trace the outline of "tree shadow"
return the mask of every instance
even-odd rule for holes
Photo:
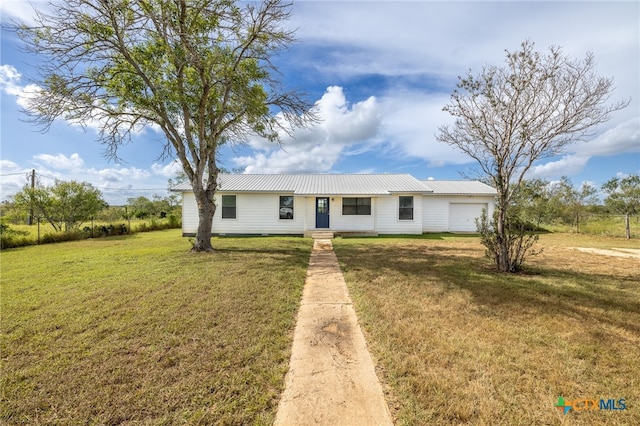
[[[479,311],[491,315],[499,314],[509,316],[523,311],[530,315],[551,315],[560,317],[572,317],[585,324],[600,322],[622,328],[640,336],[640,298],[634,284],[640,281],[640,276],[632,271],[623,277],[613,277],[605,274],[546,267],[530,268],[519,274],[497,273],[489,260],[480,256],[477,248],[368,245],[359,246],[338,247],[336,251],[343,271],[364,271],[393,276],[411,276],[409,282],[418,282],[422,285],[431,285],[435,282],[446,288],[459,288],[471,295],[476,306],[483,307]]]

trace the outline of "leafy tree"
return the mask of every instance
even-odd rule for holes
[[[583,182],[580,189],[576,189],[567,176],[563,176],[560,181],[553,184],[551,190],[553,195],[552,198],[556,202],[554,204],[559,205],[558,210],[561,211],[566,221],[575,225],[577,234],[580,232],[580,219],[583,215],[587,206],[594,205],[599,201],[597,196],[598,192],[597,188],[587,182]]]
[[[14,203],[13,196],[10,196],[9,199],[5,200],[0,203],[0,217],[5,220],[6,223],[15,224],[25,224],[28,218],[28,213]]]
[[[50,187],[39,185],[33,188],[27,185],[18,193],[14,197],[15,204],[27,210],[33,207],[36,216],[41,217],[48,221],[56,231],[67,231],[80,226],[83,222],[88,221],[107,206],[100,191],[87,182],[67,181],[56,181],[54,185]]]
[[[540,179],[533,179],[531,180],[523,180],[520,186],[514,195],[514,203],[518,209],[518,213],[524,220],[532,222],[538,227],[545,221],[549,220],[552,214],[552,207],[550,194],[548,189],[549,185],[548,181]]]
[[[211,251],[211,225],[216,209],[214,198],[218,185],[218,151],[224,143],[242,143],[252,133],[277,142],[282,134],[313,119],[309,105],[299,93],[283,90],[272,58],[286,49],[294,40],[294,34],[283,25],[288,18],[291,4],[276,0],[257,2],[238,2],[230,0],[68,0],[57,4],[52,14],[39,13],[35,27],[20,27],[19,32],[29,50],[47,57],[40,67],[43,77],[38,83],[41,89],[29,101],[26,111],[45,131],[58,116],[84,125],[97,122],[101,125],[100,141],[106,144],[108,156],[117,159],[117,149],[144,126],[150,125],[162,131],[166,138],[161,155],[177,157],[194,191],[199,213],[199,225],[193,249],[197,251]]]
[[[160,216],[163,214],[172,213],[176,208],[175,200],[170,197],[162,197],[158,195],[154,195],[151,200],[146,197],[142,196],[127,199],[127,211],[135,217],[141,219],[151,216]]]
[[[547,54],[534,51],[534,43],[526,40],[518,51],[506,53],[505,67],[486,66],[477,77],[468,72],[467,77],[460,77],[457,86],[444,110],[456,118],[454,125],[440,127],[437,140],[458,148],[478,162],[483,173],[497,190],[495,231],[496,250],[495,263],[500,272],[514,272],[520,270],[525,256],[513,256],[510,251],[521,251],[524,237],[519,238],[520,243],[513,243],[506,224],[514,218],[508,218],[508,210],[526,173],[535,161],[561,153],[566,146],[575,141],[589,139],[595,125],[607,122],[612,112],[626,107],[630,101],[622,101],[612,105],[606,105],[613,87],[612,79],[600,77],[594,72],[595,62],[592,54],[587,54],[585,60],[573,60],[563,54],[560,48],[551,47]]]
[[[156,215],[155,207],[153,202],[144,196],[140,196],[135,198],[128,198],[127,201],[128,212],[137,218],[142,219],[146,218],[147,216]]]
[[[156,194],[152,195],[152,203],[154,207],[154,214],[158,216],[163,217],[167,214],[171,212],[175,209],[174,199],[170,197],[162,197]]]
[[[613,178],[606,182],[602,188],[604,192],[608,194],[605,200],[605,204],[617,212],[625,216],[625,234],[627,239],[631,239],[630,224],[630,216],[637,215],[640,211],[640,175],[636,174],[632,174],[624,178]]]

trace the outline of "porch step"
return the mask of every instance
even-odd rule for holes
[[[314,239],[332,239],[334,238],[334,234],[333,232],[325,231],[314,231],[310,233],[310,237]]]

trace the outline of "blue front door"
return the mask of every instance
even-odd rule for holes
[[[322,198],[318,197],[316,200],[316,228],[318,229],[322,228],[329,229],[329,198]]]

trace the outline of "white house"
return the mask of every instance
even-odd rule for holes
[[[483,209],[492,215],[496,190],[478,181],[421,181],[407,174],[223,174],[218,176],[219,188],[216,195],[217,208],[212,225],[212,235],[306,235],[315,231],[328,231],[338,234],[421,234],[427,232],[475,232],[475,218],[480,216]],[[172,189],[183,194],[183,236],[193,236],[197,233],[198,213],[195,197],[189,183],[183,183]]]

